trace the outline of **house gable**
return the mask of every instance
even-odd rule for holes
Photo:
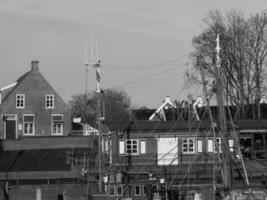
[[[64,124],[64,134],[70,133],[70,110],[66,103],[63,100],[47,81],[41,73],[40,73],[38,65],[38,61],[32,61],[32,69],[17,80],[17,84],[6,94],[0,106],[2,116],[6,114],[17,114],[17,129],[19,129],[17,134],[18,136],[23,135],[23,124],[25,115],[30,115],[34,116],[34,125],[35,131],[34,135],[43,136],[51,135],[52,129],[51,125],[52,121],[52,114],[59,114],[63,116]],[[24,95],[25,99],[24,100],[25,108],[16,108],[16,95]],[[46,108],[46,95],[53,95],[53,108]],[[1,122],[1,131],[4,132],[4,124],[5,123]]]

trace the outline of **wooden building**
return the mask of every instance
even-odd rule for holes
[[[183,198],[191,192],[193,196],[198,191],[207,190],[205,199],[209,199],[214,183],[218,188],[223,186],[223,177],[221,174],[223,152],[227,151],[230,156],[229,166],[231,170],[232,182],[232,187],[238,189],[246,187],[244,170],[242,166],[240,151],[241,150],[245,160],[246,171],[251,182],[252,187],[259,188],[264,188],[262,180],[267,174],[265,155],[267,151],[266,145],[261,149],[256,148],[256,142],[251,142],[250,159],[247,158],[244,148],[240,148],[239,144],[245,137],[255,141],[260,137],[264,140],[267,135],[267,126],[263,125],[261,130],[258,129],[259,125],[254,124],[254,129],[252,124],[260,122],[246,121],[238,121],[234,129],[229,128],[229,131],[233,137],[225,139],[219,135],[214,136],[211,123],[207,121],[195,121],[191,122],[185,121],[135,121],[133,122],[125,123],[105,122],[110,131],[105,140],[105,151],[111,167],[106,171],[107,179],[106,190],[111,198],[126,197],[134,199],[150,199],[151,196],[161,194],[164,198],[173,199]],[[267,124],[267,121],[261,121],[262,124]],[[227,142],[227,147],[222,144]],[[235,130],[237,137],[234,137]],[[261,157],[257,156],[260,152]]]

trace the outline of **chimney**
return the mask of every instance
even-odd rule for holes
[[[39,61],[35,60],[33,61],[31,61],[31,71],[39,71]]]

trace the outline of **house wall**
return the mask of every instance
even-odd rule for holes
[[[178,165],[185,164],[189,164],[193,162],[197,156],[202,158],[198,160],[198,163],[208,163],[212,162],[214,152],[208,152],[208,140],[213,139],[212,135],[208,132],[204,133],[194,132],[190,134],[183,132],[159,132],[155,133],[149,132],[141,132],[121,133],[116,132],[112,135],[112,139],[113,163],[115,165],[123,165],[121,166],[138,165],[140,166],[145,165],[151,165],[158,166],[163,165],[158,163],[158,159],[160,158],[159,151],[159,145],[167,145],[164,147],[160,147],[162,149],[168,149],[168,143],[175,139],[177,151],[175,152],[171,149],[165,151],[167,155],[170,151],[173,155],[170,157],[177,157],[176,161],[171,163],[171,165],[176,165],[178,161]],[[138,140],[138,148],[139,153],[135,155],[123,154],[119,154],[119,141],[126,141],[130,139],[134,139]],[[183,139],[187,138],[193,138],[195,141],[194,153],[182,153],[183,143]],[[141,155],[140,151],[140,141],[146,141],[146,153]],[[198,152],[197,140],[202,140],[202,152]],[[159,138],[169,138],[170,141],[166,140],[165,143],[167,144],[159,144]]]
[[[23,114],[35,114],[35,136],[46,136],[51,135],[52,127],[51,128],[52,118],[52,114],[62,114],[64,122],[63,129],[63,135],[68,135],[71,130],[71,114],[70,110],[66,104],[40,73],[38,69],[32,69],[26,77],[25,79],[18,83],[8,95],[4,101],[0,106],[1,116],[8,114],[17,114],[17,138],[23,137]],[[53,109],[46,109],[45,100],[45,94],[50,94],[55,95],[55,105]],[[25,108],[16,108],[16,94],[25,94]],[[4,129],[5,123],[1,117],[0,122],[0,134],[3,139],[5,131]]]

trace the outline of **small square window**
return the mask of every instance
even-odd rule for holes
[[[138,154],[138,140],[134,139],[128,139],[130,140],[126,140],[126,152],[127,154],[136,155]]]
[[[25,95],[23,94],[16,94],[16,108],[25,108]]]
[[[195,139],[191,138],[186,138],[182,140],[182,150],[183,154],[194,154],[195,152]]]
[[[49,109],[50,109],[54,108],[54,104],[55,100],[54,95],[46,95],[45,104],[46,102],[46,108]]]

